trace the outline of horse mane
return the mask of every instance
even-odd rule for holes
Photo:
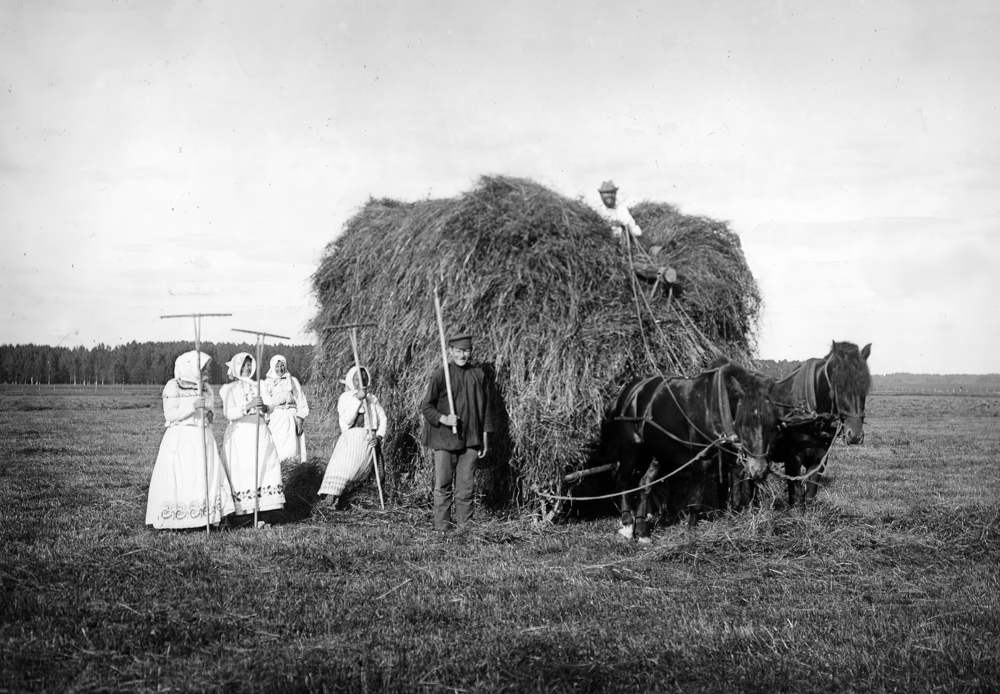
[[[744,391],[748,392],[752,389],[762,389],[766,394],[772,379],[759,372],[748,369],[728,359],[721,358],[712,362],[710,369],[717,369],[724,368],[727,376],[734,378],[740,385]]]
[[[871,377],[867,362],[863,357],[859,348],[856,344],[849,342],[838,342],[834,341],[827,359],[827,373],[832,384],[836,390],[849,396],[856,396],[864,399],[867,395],[871,385]]]

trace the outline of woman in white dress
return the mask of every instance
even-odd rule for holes
[[[232,494],[210,425],[214,415],[214,394],[210,385],[202,382],[202,395],[199,396],[199,381],[204,381],[204,374],[211,357],[203,353],[199,354],[203,372],[198,371],[199,353],[190,350],[175,360],[174,377],[163,387],[162,402],[166,429],[162,438],[150,481],[145,523],[156,529],[175,529],[205,527],[206,521],[206,460],[208,475],[208,523],[217,525],[222,518],[235,512]]]
[[[385,435],[387,423],[386,413],[376,397],[368,392],[370,377],[368,370],[362,366],[360,374],[356,367],[351,367],[342,382],[346,386],[337,403],[338,418],[341,434],[337,440],[318,493],[321,498],[329,497],[327,503],[335,508],[340,496],[352,486],[365,480],[372,470],[373,451]]]
[[[228,363],[228,375],[232,380],[220,389],[224,413],[229,423],[224,435],[223,449],[233,491],[233,496],[237,515],[254,513],[254,496],[259,497],[257,511],[268,511],[282,508],[285,502],[279,459],[268,427],[262,418],[268,409],[259,395],[253,377],[256,370],[256,360],[248,353],[242,352],[235,355]],[[257,454],[255,479],[255,440]]]
[[[263,384],[263,402],[270,408],[268,423],[280,461],[292,460],[304,463],[307,459],[304,432],[304,420],[309,414],[308,404],[299,381],[288,372],[286,358],[281,355],[274,355],[270,361],[270,366]]]

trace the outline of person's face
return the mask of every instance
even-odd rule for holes
[[[457,366],[463,366],[467,364],[471,358],[472,350],[471,348],[449,346],[449,357]]]
[[[278,360],[275,365],[275,371],[279,377],[285,375],[287,372],[287,368],[285,362],[282,360]]]
[[[358,372],[353,377],[353,385],[355,390],[359,390],[367,394],[368,377],[362,372]]]
[[[241,368],[241,376],[247,377],[250,376],[252,368],[252,361],[249,357],[245,358],[245,359]]]
[[[606,207],[611,208],[615,207],[617,194],[614,190],[610,192],[600,192],[601,198]]]

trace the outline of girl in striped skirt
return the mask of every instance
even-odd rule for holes
[[[376,397],[368,392],[371,376],[365,367],[351,367],[342,382],[346,386],[337,403],[338,418],[341,434],[336,443],[318,493],[321,498],[328,498],[327,504],[335,508],[340,497],[353,486],[365,480],[372,471],[373,452],[385,435],[387,423],[386,413]]]

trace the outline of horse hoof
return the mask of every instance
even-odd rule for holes
[[[629,540],[633,539],[634,533],[634,525],[624,525],[618,529],[617,533],[622,537]]]

